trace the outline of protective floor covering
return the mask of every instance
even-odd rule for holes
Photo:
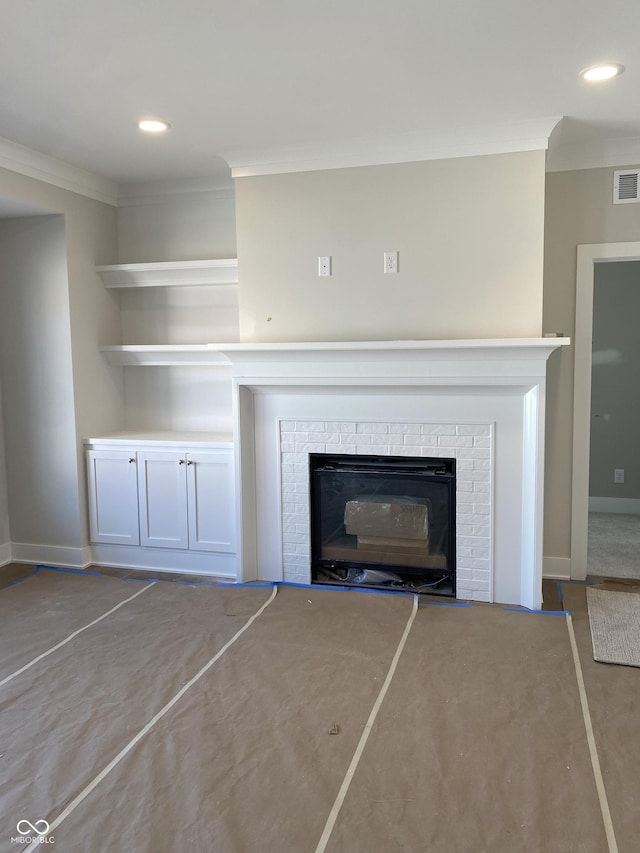
[[[0,850],[36,849],[41,845],[18,842],[18,827],[32,835],[47,828],[57,851],[211,851],[225,853],[268,851],[375,853],[430,851],[446,853],[637,850],[635,806],[640,794],[636,765],[619,770],[622,749],[607,730],[606,694],[591,670],[584,680],[593,685],[605,781],[624,802],[614,816],[618,848],[605,833],[565,615],[533,614],[484,605],[458,607],[413,597],[279,586],[245,587],[128,582],[107,577],[44,570],[0,592],[2,755],[0,759]],[[628,714],[637,709],[638,690],[623,679]],[[582,590],[580,620],[587,615]]]
[[[640,739],[638,735],[638,722],[640,718],[640,671],[634,668],[608,665],[594,661],[584,585],[563,583],[562,588],[562,604],[572,613],[572,623],[578,647],[595,740],[618,846],[620,853],[633,853],[639,849],[640,819],[638,808],[640,801]]]
[[[640,667],[640,596],[627,592],[622,592],[593,588],[587,588],[587,600],[594,659],[601,662]]]

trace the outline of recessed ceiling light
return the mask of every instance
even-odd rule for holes
[[[157,119],[146,119],[140,121],[138,124],[139,129],[148,133],[160,133],[168,130],[170,126],[167,122]]]
[[[625,70],[623,65],[615,63],[607,63],[605,64],[591,66],[582,70],[580,76],[589,81],[600,81],[607,80],[620,75]]]

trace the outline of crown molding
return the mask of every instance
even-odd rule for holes
[[[199,179],[169,180],[164,181],[136,182],[121,184],[118,188],[118,207],[128,207],[160,204],[175,200],[177,197],[186,198],[194,198],[206,194],[215,200],[234,199],[235,195],[231,181],[223,182],[219,180],[203,178]]]
[[[112,181],[50,156],[0,137],[0,167],[8,170],[113,206],[117,206],[117,185]]]
[[[628,137],[624,138],[599,139],[586,143],[563,143],[556,146],[551,145],[548,152],[546,169],[548,172],[582,170],[588,169],[636,166],[640,165],[640,137]]]
[[[375,142],[355,140],[332,146],[301,146],[297,148],[222,152],[222,156],[230,165],[233,178],[264,175],[445,159],[548,149],[550,135],[562,117],[548,117],[537,120],[505,124],[462,127],[427,135],[410,135],[398,136]]]

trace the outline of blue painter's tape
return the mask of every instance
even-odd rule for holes
[[[247,582],[243,583],[225,582],[218,582],[213,584],[219,587],[251,588],[271,588],[278,582]],[[179,582],[183,584],[187,582]]]
[[[531,614],[557,616],[563,616],[570,615],[569,611],[561,610],[551,610],[531,609],[516,607],[505,606],[503,609],[507,611]]]
[[[472,602],[443,601],[430,601],[422,600],[419,604],[434,606],[441,606],[463,608],[469,608],[473,606]]]
[[[26,576],[12,581],[4,586],[0,588],[0,591],[7,589],[14,586],[19,584],[33,577],[34,573]]]
[[[36,566],[33,571],[29,574],[22,578],[19,578],[7,584],[4,587],[0,588],[0,592],[3,589],[7,589],[11,587],[21,583],[31,578],[32,578],[38,574],[40,570],[40,566]]]
[[[66,573],[87,576],[92,576],[101,577],[102,575],[98,572],[94,572],[82,569],[66,568],[44,565],[38,565],[37,568],[60,573]]]
[[[35,565],[35,567],[33,572],[23,578],[18,579],[8,584],[2,588],[6,589],[18,584],[35,576],[42,570],[50,571],[60,573],[64,573],[81,575],[97,577],[101,577],[100,573],[81,569],[56,567],[42,564]]]
[[[557,593],[560,603],[563,604],[563,596],[562,585],[562,581],[557,580],[556,583]]]
[[[154,577],[152,578],[140,578],[128,577],[118,578],[121,580],[130,582],[147,583],[157,583],[159,579]]]
[[[560,583],[566,584],[584,586],[593,586],[597,585],[598,581],[574,580],[564,580]]]
[[[173,581],[176,585],[197,586],[218,586],[219,584],[214,581],[209,582],[207,581],[177,581]]]

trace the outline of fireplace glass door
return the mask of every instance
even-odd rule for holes
[[[317,583],[394,589],[455,596],[455,460],[436,458],[310,454],[312,582]]]

